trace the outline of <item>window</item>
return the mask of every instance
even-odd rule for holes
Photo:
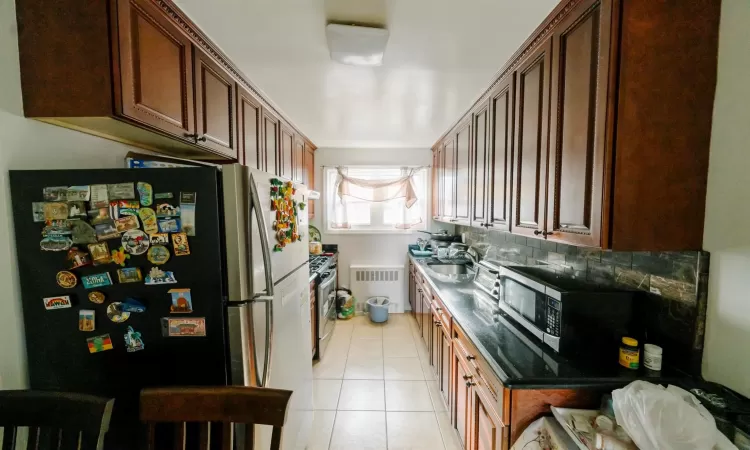
[[[324,168],[324,195],[326,228],[328,232],[403,232],[426,229],[427,191],[427,170],[423,168],[385,167],[361,167]],[[344,190],[348,193],[340,197],[337,190],[342,180],[347,182]],[[416,196],[416,200],[411,207],[407,207],[408,200]],[[339,168],[344,177],[340,175]]]

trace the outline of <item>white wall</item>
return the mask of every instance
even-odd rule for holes
[[[408,244],[413,244],[421,233],[413,232],[405,234],[338,234],[326,233],[323,223],[324,206],[319,199],[313,224],[321,230],[323,244],[339,244],[339,284],[349,286],[349,276],[348,269],[351,263],[370,264],[403,264],[406,268],[407,260],[406,252]],[[316,177],[316,189],[323,192],[323,166],[352,165],[431,165],[432,159],[431,149],[362,149],[340,148],[321,148],[315,151]],[[427,216],[428,227],[432,227],[431,214],[428,206]],[[428,182],[428,205],[431,194]],[[409,285],[405,283],[404,296]],[[404,297],[405,304],[408,308],[408,300]]]
[[[11,0],[0,0],[0,87],[0,261],[5,261],[0,272],[0,327],[0,389],[23,388],[26,384],[25,353],[21,310],[8,177],[8,169],[43,169],[123,167],[125,153],[133,148],[121,144],[24,118],[22,108],[15,9],[15,2]]]
[[[750,339],[750,184],[747,179],[750,172],[750,31],[750,2],[742,0],[724,0],[722,6],[719,53],[718,80],[713,119],[707,203],[704,237],[704,248],[712,254],[709,275],[708,306],[703,369],[703,377],[727,386],[750,398],[750,359],[747,349]]]

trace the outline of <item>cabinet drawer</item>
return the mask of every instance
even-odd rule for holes
[[[442,324],[445,330],[450,332],[452,324],[452,317],[445,306],[440,298],[436,294],[433,298],[433,308],[437,313]]]

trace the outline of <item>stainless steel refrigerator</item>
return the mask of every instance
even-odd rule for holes
[[[281,252],[272,251],[276,242],[276,212],[271,210],[271,180],[279,177],[238,165],[229,165],[222,168],[121,169],[40,171],[10,171],[10,179],[30,387],[89,393],[116,398],[111,429],[104,448],[133,450],[142,446],[144,436],[138,424],[138,393],[143,387],[185,385],[240,385],[274,387],[293,391],[283,438],[284,449],[304,448],[312,423],[312,376],[309,305],[307,211],[297,211],[299,240],[285,246]],[[149,285],[142,282],[119,283],[117,271],[121,267],[115,264],[91,265],[69,269],[66,251],[46,251],[39,247],[45,223],[37,222],[44,188],[142,182],[152,185],[154,193],[172,193],[172,200],[155,200],[179,206],[180,193],[195,193],[194,236],[188,236],[190,255],[172,256],[158,268],[172,272],[177,284]],[[205,318],[205,336],[171,337],[162,327],[162,318]],[[108,305],[135,297],[145,306],[145,312],[134,313],[124,322],[113,322],[107,315]],[[192,313],[176,314],[170,310],[170,288],[191,289]],[[82,276],[109,273],[113,285],[88,290],[82,285]],[[141,351],[127,352],[124,338],[129,326],[140,333],[144,345]],[[113,348],[91,354],[86,339],[107,334]],[[80,331],[78,327],[79,310],[94,310],[95,331]],[[125,265],[140,268],[144,278],[154,265],[144,255],[132,255]],[[71,308],[45,309],[44,297],[69,296]],[[55,281],[58,271],[72,271],[79,281],[74,287],[64,288]],[[260,449],[268,446],[271,430],[259,426],[254,435]],[[295,202],[307,202],[307,187],[296,185]],[[106,300],[100,304],[89,301],[88,295],[92,290],[102,291]],[[121,246],[120,236],[105,240],[113,251]]]

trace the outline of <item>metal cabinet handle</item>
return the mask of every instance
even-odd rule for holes
[[[470,361],[472,360],[475,360],[476,358],[475,356],[469,355],[465,358]]]
[[[494,224],[488,222],[488,223],[485,224],[486,227],[494,227]]]
[[[472,382],[468,381],[470,382],[466,382],[466,386],[469,387],[475,386],[477,384]]]
[[[543,232],[539,230],[536,230],[532,233],[535,235],[539,235],[543,234]]]
[[[471,375],[465,375],[461,377],[465,380],[468,380],[474,377]]]
[[[442,308],[438,307],[436,307],[435,310],[438,311],[442,311]]]
[[[442,326],[442,325],[440,321],[434,321],[434,324],[437,326]]]
[[[195,134],[185,133],[182,135],[186,138],[191,139],[196,139],[198,138],[198,134]]]
[[[205,135],[203,135],[201,136],[196,138],[196,140],[202,142],[206,142],[207,139]]]
[[[542,235],[546,237],[547,236],[555,235],[554,234],[554,232],[543,232]]]

